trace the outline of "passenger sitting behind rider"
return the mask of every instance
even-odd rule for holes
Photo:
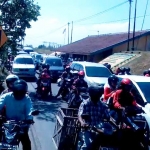
[[[90,125],[94,126],[98,126],[101,122],[102,124],[103,117],[107,116],[107,110],[105,104],[100,101],[100,97],[101,95],[99,89],[99,88],[90,87],[89,90],[89,94],[91,98],[87,100],[82,102],[79,108],[78,115],[79,122],[80,122],[82,127],[86,127]],[[83,142],[80,150],[91,150],[95,149],[92,147],[96,145],[93,145],[93,144],[97,138],[97,134],[96,133],[91,131],[87,129],[88,130],[84,130],[79,133],[79,137],[81,140]],[[88,115],[88,119],[86,119],[85,120],[84,115]]]
[[[112,95],[113,94],[114,94],[117,89],[119,80],[117,76],[116,75],[112,75],[108,77],[108,84],[107,82],[104,86],[104,90],[103,101],[106,102],[107,102],[107,101]]]
[[[13,83],[17,80],[19,79],[19,77],[15,75],[11,74],[10,76],[9,74],[6,78],[6,81],[7,89],[6,89],[0,94],[2,95],[9,92],[12,92]]]
[[[113,97],[113,105],[115,109],[116,107],[116,110],[125,110],[127,106],[128,107],[132,108],[132,110],[140,109],[142,110],[137,104],[135,99],[131,92],[132,86],[133,86],[131,80],[127,78],[123,78],[125,79],[122,79],[121,84],[118,90],[114,93],[112,97]],[[132,123],[131,125],[130,120],[126,120],[126,123],[130,125],[136,130],[139,128],[134,124]],[[119,121],[121,118],[121,114],[120,112],[122,111],[118,111],[119,113],[118,112],[119,117]]]
[[[76,89],[78,94],[79,94],[80,92],[82,92],[82,89],[85,91],[85,89],[88,89],[88,85],[87,82],[84,79],[85,74],[84,71],[79,71],[79,73],[78,73],[78,78],[74,81],[73,85],[75,86]],[[84,89],[83,88],[84,88]]]
[[[70,71],[70,66],[66,66],[65,70],[62,74],[61,77],[62,81],[63,81],[61,86],[56,96],[55,95],[56,98],[59,97],[62,92],[63,89],[65,85],[65,78],[72,79],[73,76],[71,72]]]
[[[28,87],[27,83],[23,80],[18,80],[14,82],[12,89],[13,92],[10,92],[5,94],[0,97],[0,110],[2,110],[4,106],[5,108],[6,106],[6,120],[16,120],[14,121],[28,120],[32,122],[33,121],[33,117],[31,115],[32,109],[33,109],[30,97],[26,94],[28,89]],[[26,129],[24,133],[20,136],[20,140],[23,146],[23,150],[31,150],[31,143],[28,134],[28,129]]]

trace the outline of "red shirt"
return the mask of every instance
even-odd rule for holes
[[[117,90],[113,95],[113,103],[115,108],[118,108],[132,105],[135,106],[137,106],[137,104],[132,94],[132,93],[129,92],[128,94],[127,92],[125,93],[124,94],[122,90]]]
[[[114,92],[115,91],[111,91],[113,90],[109,87],[105,87],[104,90],[104,101],[106,101],[111,97]]]

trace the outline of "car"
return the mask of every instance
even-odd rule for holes
[[[51,55],[43,57],[43,61],[42,64],[49,64],[50,65],[50,69],[51,75],[52,80],[57,81],[57,79],[61,76],[64,71],[64,69],[61,58],[54,56],[49,56]]]
[[[128,78],[132,81],[133,85],[133,87],[131,91],[135,98],[136,98],[136,103],[137,101],[138,105],[142,107],[142,108],[145,112],[146,113],[141,115],[145,116],[146,119],[148,123],[150,129],[150,79],[149,77],[134,75],[119,75],[117,76],[121,79],[120,80],[124,78]]]
[[[12,73],[20,77],[29,77],[34,78],[35,76],[35,66],[33,60],[31,56],[26,54],[21,54],[23,55],[17,55],[14,59],[12,66]]]
[[[81,61],[73,61],[70,67],[72,71],[83,71],[85,72],[85,76],[84,78],[88,85],[88,87],[95,86],[103,86],[106,82],[109,76],[113,74],[103,65],[98,63],[87,62]]]

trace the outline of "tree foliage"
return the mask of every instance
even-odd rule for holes
[[[30,22],[33,21],[37,21],[38,17],[39,15],[40,17],[40,8],[37,3],[36,5],[34,2],[34,0],[0,0],[0,12],[1,10],[0,19],[0,24],[2,27],[8,38],[8,40],[7,44],[4,45],[4,49],[8,48],[9,47],[14,51],[16,51],[17,47],[22,46],[21,42],[23,41],[26,34],[25,33],[26,28],[30,28],[31,26]]]

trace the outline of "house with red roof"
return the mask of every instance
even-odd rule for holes
[[[89,36],[85,38],[67,45],[61,47],[55,50],[57,51],[71,55],[74,58],[79,58],[82,60],[87,61],[91,61],[98,62],[103,59],[114,53],[118,52],[127,51],[128,39],[128,33],[116,33],[112,34],[106,34],[93,36]],[[150,30],[142,30],[144,31],[139,31],[135,32],[134,49],[133,48],[133,35],[132,31],[130,34],[129,43],[129,50],[132,51],[150,51]]]

